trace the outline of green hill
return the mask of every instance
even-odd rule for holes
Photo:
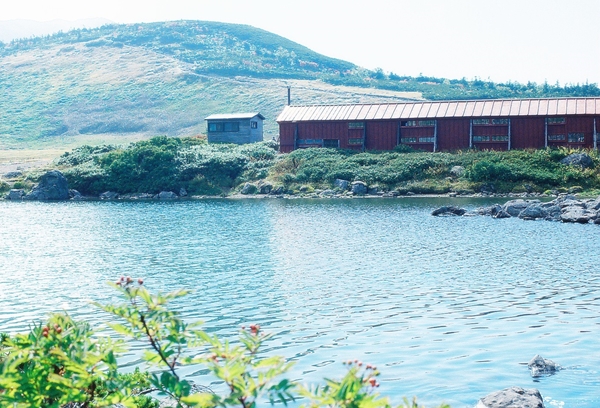
[[[250,26],[200,21],[179,21],[173,22],[105,26],[95,29],[81,29],[44,37],[16,40],[0,46],[0,149],[72,144],[75,139],[88,143],[98,135],[125,138],[138,138],[156,135],[195,135],[205,132],[204,118],[210,114],[243,111],[260,111],[266,117],[265,138],[277,136],[276,117],[287,101],[287,87],[292,86],[292,103],[347,103],[396,101],[403,98],[417,99],[424,97],[429,99],[600,95],[600,89],[594,84],[564,86],[503,84],[480,81],[452,80],[424,77],[412,78],[363,69],[351,63],[327,57],[282,37]]]

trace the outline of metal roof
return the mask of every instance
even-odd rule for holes
[[[257,116],[263,120],[266,118],[258,112],[251,112],[249,113],[244,113],[222,114],[213,114],[205,118],[205,120],[225,120],[246,119],[251,119]]]
[[[585,115],[600,115],[600,98],[550,98],[546,99],[508,99],[457,101],[439,101],[409,102],[378,104],[320,105],[286,106],[277,118],[277,122],[316,121],[355,121],[370,120],[419,119],[490,117]]]

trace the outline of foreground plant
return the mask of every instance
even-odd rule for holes
[[[92,336],[93,332],[88,324],[74,321],[71,317],[65,314],[56,314],[51,316],[46,324],[34,325],[29,333],[3,338],[4,361],[0,367],[0,385],[2,406],[27,407],[60,407],[68,403],[78,403],[80,407],[96,407],[107,406],[113,403],[122,403],[128,406],[134,406],[133,399],[127,395],[127,390],[101,388],[101,384],[115,383],[118,377],[115,353],[120,348],[107,337],[96,338]]]
[[[293,365],[280,356],[264,356],[260,349],[271,336],[262,332],[260,325],[250,325],[248,329],[242,327],[238,342],[232,344],[198,329],[200,323],[185,323],[178,313],[167,308],[169,302],[186,295],[189,291],[181,290],[163,294],[151,294],[140,279],[122,277],[111,285],[120,292],[124,299],[123,303],[97,306],[124,322],[109,324],[113,329],[127,337],[148,342],[149,348],[142,358],[154,368],[152,373],[136,371],[129,374],[119,374],[116,354],[124,350],[123,343],[99,336],[85,323],[77,322],[65,314],[53,314],[47,323],[33,326],[30,333],[13,336],[0,335],[0,407],[93,408],[118,404],[133,408],[158,408],[158,401],[144,394],[155,391],[172,398],[178,408],[195,407],[232,407],[255,408],[260,404],[288,403],[300,396],[308,401],[302,407],[377,408],[390,406],[389,399],[377,393],[379,372],[375,367],[357,362],[348,362],[348,372],[341,381],[327,379],[324,386],[315,388],[301,387],[283,376]],[[180,378],[177,369],[186,364],[203,365],[227,386],[227,391],[219,396],[208,389],[198,392],[191,382]],[[406,401],[398,408],[419,408],[415,400]]]

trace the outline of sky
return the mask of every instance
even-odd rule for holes
[[[491,80],[497,82],[507,81],[547,83],[600,83],[600,0],[252,0],[99,0],[25,0],[13,1],[1,0],[0,20],[26,19],[44,21],[56,19],[73,20],[88,18],[105,18],[118,23],[132,23],[190,19],[247,24],[278,34],[328,56],[346,60],[369,69],[378,68],[401,75]]]

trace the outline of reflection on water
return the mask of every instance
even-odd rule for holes
[[[508,386],[538,387],[544,396],[569,407],[596,407],[600,405],[600,377],[596,368],[600,330],[600,276],[597,271],[600,230],[597,226],[492,219],[483,217],[439,218],[429,216],[430,211],[448,199],[320,200],[214,200],[167,203],[0,203],[0,331],[23,331],[32,320],[42,318],[48,312],[62,309],[95,323],[107,318],[87,304],[89,299],[106,302],[114,297],[106,282],[123,274],[144,277],[150,289],[194,288],[194,293],[176,305],[190,319],[203,319],[206,329],[230,337],[244,324],[256,322],[275,335],[267,350],[297,361],[291,376],[305,383],[317,383],[323,378],[343,375],[341,361],[358,358],[381,367],[381,391],[399,402],[402,396],[418,395],[420,401],[430,406],[445,401],[455,407],[472,406],[485,394]],[[525,363],[537,353],[568,368],[554,376],[531,380]],[[212,382],[204,371],[187,367],[186,375],[203,383]],[[135,350],[121,361],[129,366],[140,363]],[[456,202],[471,209],[483,203],[476,200]]]

